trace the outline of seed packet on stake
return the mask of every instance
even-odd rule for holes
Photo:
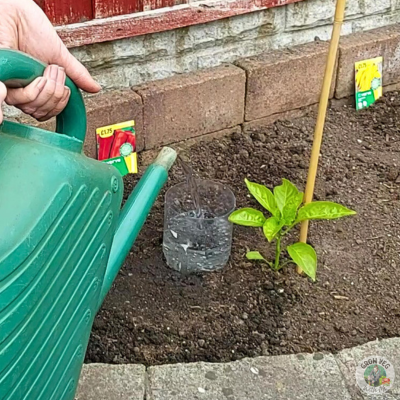
[[[99,128],[96,131],[98,160],[114,166],[119,170],[122,176],[132,173],[137,173],[136,135],[134,126],[136,122],[132,121],[122,123]]]
[[[378,58],[366,60],[355,63],[356,109],[359,110],[369,107],[382,96],[382,70],[383,58],[379,56]]]

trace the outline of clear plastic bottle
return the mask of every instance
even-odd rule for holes
[[[191,188],[184,182],[169,189],[165,197],[165,211],[163,245],[164,254],[169,267],[184,274],[197,273],[220,270],[227,264],[231,253],[232,235],[233,226],[228,220],[229,215],[234,211],[236,204],[235,196],[227,186],[217,182],[206,180],[197,180],[197,198],[199,202],[200,212],[196,208]]]

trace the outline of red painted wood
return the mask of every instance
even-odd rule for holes
[[[163,0],[162,2],[162,6],[159,8],[167,7],[171,7],[180,4],[185,4],[189,1],[179,2],[176,0]]]
[[[205,23],[221,19],[256,11],[297,2],[303,0],[235,0],[231,1],[217,0],[208,0],[203,3],[199,2],[170,8],[137,14],[125,15],[99,21],[93,20],[85,23],[68,26],[58,27],[57,30],[59,35],[68,47],[74,47],[142,35],[174,29],[187,26]],[[157,5],[152,2],[152,6]]]
[[[42,0],[42,7],[49,18],[53,23],[57,25],[61,25],[82,22],[90,20],[93,18],[92,4],[92,0]]]
[[[93,0],[94,18],[104,18],[112,16],[135,13],[138,12],[143,11],[143,0]]]
[[[163,7],[163,4],[162,6],[164,0],[144,0],[144,10],[146,11],[155,10]]]
[[[44,7],[45,0],[34,0],[36,4],[37,3],[41,8],[45,8]]]

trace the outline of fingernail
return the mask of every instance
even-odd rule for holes
[[[45,77],[49,77],[50,75],[51,70],[51,66],[47,66],[43,75]]]
[[[57,84],[61,84],[64,85],[65,83],[66,76],[64,68],[60,67],[59,66],[57,80]]]
[[[95,83],[97,87],[97,91],[101,91],[102,90],[102,86],[97,82],[95,82]]]
[[[58,76],[59,72],[58,66],[52,66],[51,70],[50,79],[56,81]]]
[[[36,85],[37,89],[39,89],[41,91],[45,86],[47,82],[47,78],[43,77],[40,79],[39,79]]]
[[[65,97],[68,97],[70,95],[71,91],[69,87],[65,87],[66,90]]]

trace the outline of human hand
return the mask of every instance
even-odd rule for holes
[[[65,86],[66,74],[64,68],[55,65],[51,65],[46,68],[43,77],[36,78],[28,87],[17,89],[7,89],[4,84],[0,82],[1,87],[0,94],[0,99],[10,105],[15,106],[20,109],[25,113],[32,116],[40,121],[45,121],[59,114],[64,109],[68,102],[70,95],[70,89]]]
[[[94,81],[85,67],[73,57],[64,45],[44,13],[33,0],[0,0],[0,9],[2,13],[2,23],[0,27],[0,47],[20,50],[36,58],[49,65],[46,69],[43,77],[37,79],[25,88],[7,88],[0,82],[0,101],[16,106],[26,113],[33,116],[42,122],[60,113],[68,103],[70,92],[65,85],[66,76],[70,77],[79,88],[91,93],[95,93],[101,90],[100,85]],[[0,111],[0,123],[4,117]]]

